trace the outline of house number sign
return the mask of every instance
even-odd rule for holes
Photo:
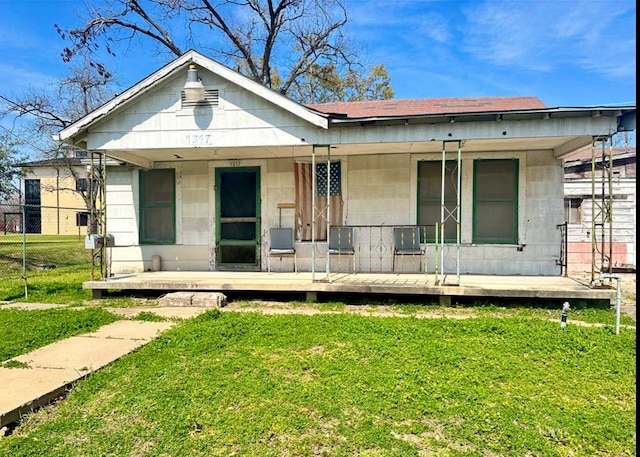
[[[186,134],[184,138],[184,145],[202,146],[211,145],[212,143],[212,135],[208,134]]]
[[[238,167],[241,165],[242,161],[237,159],[232,159],[228,161],[229,167]]]

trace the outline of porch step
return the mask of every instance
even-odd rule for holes
[[[189,306],[200,307],[209,307],[218,308],[226,306],[226,296],[219,292],[188,292],[182,291],[180,292],[174,292],[163,295],[158,300],[160,306],[189,307]]]

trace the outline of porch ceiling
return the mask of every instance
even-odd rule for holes
[[[135,164],[152,164],[161,162],[254,159],[279,158],[310,158],[312,153],[312,145],[293,145],[275,147],[199,148],[144,149],[121,151],[112,150],[106,151],[107,155],[123,162]],[[591,144],[592,140],[591,136],[569,137],[561,137],[462,140],[462,153],[495,152],[545,150],[553,150],[557,155],[564,154],[568,148],[572,150]],[[425,141],[385,143],[331,144],[331,156],[342,156],[371,154],[420,153],[442,153],[443,141]],[[445,147],[448,152],[455,152],[458,146],[453,142]]]

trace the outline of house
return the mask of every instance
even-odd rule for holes
[[[564,161],[564,190],[565,220],[567,224],[567,256],[569,271],[590,271],[592,267],[598,270],[635,270],[636,260],[636,146],[613,146],[609,144],[600,144],[577,151]],[[610,237],[614,242],[609,243]]]
[[[59,133],[58,139],[72,147],[105,155],[118,165],[106,167],[106,225],[115,242],[110,254],[112,275],[141,272],[157,268],[172,271],[268,271],[270,228],[293,228],[295,257],[273,259],[273,269],[308,271],[352,268],[357,272],[436,271],[443,273],[496,275],[560,275],[561,225],[564,219],[563,158],[597,139],[635,128],[635,106],[550,108],[534,97],[489,97],[424,100],[390,100],[303,106],[194,51],[189,51]],[[335,225],[352,228],[355,257],[328,256],[328,236]],[[404,256],[393,229],[418,227],[418,255]]]
[[[73,156],[54,159],[39,160],[17,164],[22,170],[24,176],[23,183],[25,229],[26,233],[53,235],[86,235],[90,210],[84,197],[89,191],[89,174],[87,167],[86,152],[80,151],[74,151]]]

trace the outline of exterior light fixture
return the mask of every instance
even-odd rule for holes
[[[198,75],[198,72],[195,64],[190,64],[188,69],[186,82],[184,88],[184,92],[186,101],[193,102],[200,102],[205,100],[205,88]]]

